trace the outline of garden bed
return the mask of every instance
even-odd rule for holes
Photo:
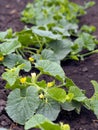
[[[66,75],[73,80],[76,84],[78,86],[84,90],[86,90],[86,94],[89,98],[90,97],[92,96],[94,91],[92,86],[90,82],[91,80],[95,80],[98,81],[98,54],[93,54],[92,56],[86,57],[84,61],[68,61],[62,62],[62,66]],[[22,29],[25,25],[24,23],[20,22],[20,13],[24,8],[27,3],[33,0],[0,0],[0,31],[4,31],[10,27],[11,29],[12,27],[14,31],[18,31]],[[57,122],[62,121],[65,123],[66,123],[70,124],[71,128],[71,130],[98,130],[98,121],[95,116],[92,112],[88,110],[83,107],[80,114],[79,115],[74,111],[70,112],[62,111],[59,115]],[[7,96],[9,92],[9,91],[4,89],[5,82],[3,81],[1,77],[0,78],[0,127],[11,128],[11,130],[23,130],[23,127],[13,122],[7,115],[4,109],[6,104]],[[98,28],[98,5],[98,1],[96,0],[95,0],[96,4],[95,6],[88,10],[88,14],[82,17],[81,20],[81,25],[85,23],[86,24],[90,25],[94,25]],[[2,66],[0,66],[0,76],[4,71],[4,67]],[[74,0],[72,1],[80,3],[82,4],[82,1],[80,0]],[[98,39],[98,29],[94,34]]]

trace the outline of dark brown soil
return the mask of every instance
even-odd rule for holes
[[[88,57],[86,57],[84,61],[78,61],[80,62],[72,61],[68,61],[63,63],[62,66],[67,76],[71,78],[77,85],[78,86],[83,89],[86,90],[86,95],[90,98],[94,91],[92,86],[90,82],[91,80],[95,80],[98,81],[98,54],[95,54]],[[18,31],[22,29],[23,28],[25,24],[21,22],[20,21],[20,13],[28,2],[32,1],[34,0],[0,0],[0,31],[3,31],[9,28],[13,28],[14,31]],[[98,130],[98,121],[92,112],[87,110],[84,108],[82,108],[80,115],[79,115],[74,112],[70,112],[62,111],[59,116],[57,120],[58,121],[62,121],[65,123],[69,123],[71,127],[71,130]],[[5,90],[4,87],[5,82],[3,81],[1,77],[0,78],[0,127],[12,128],[10,129],[13,130],[23,130],[23,127],[18,125],[11,121],[11,120],[7,115],[5,111],[5,107],[8,93],[8,90]],[[96,4],[95,6],[88,10],[88,14],[82,17],[81,20],[81,24],[95,25],[97,28],[98,29],[98,0],[95,0]],[[80,4],[84,4],[82,0],[71,0]],[[0,76],[4,71],[4,67],[2,66],[0,66]],[[97,37],[98,39],[98,30],[93,34]],[[89,0],[84,0],[87,1],[91,1]]]

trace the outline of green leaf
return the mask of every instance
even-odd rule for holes
[[[27,72],[31,70],[31,64],[28,60],[25,60],[21,61],[21,64],[25,64],[24,65],[23,69]]]
[[[43,101],[41,103],[37,111],[37,114],[41,114],[48,118],[48,119],[52,121],[56,120],[57,117],[60,111],[60,104],[57,102],[51,99],[47,99],[47,102]]]
[[[88,33],[92,33],[96,31],[96,27],[94,26],[83,25],[81,28],[81,30]]]
[[[84,42],[82,38],[80,37],[78,37],[74,42],[74,43],[72,47],[72,52],[70,52],[76,54],[80,52],[81,52],[84,46]]]
[[[81,108],[81,102],[76,101],[72,101],[70,102],[66,102],[61,104],[62,109],[66,110],[67,111],[77,110],[75,111],[79,114],[80,114]]]
[[[44,60],[48,60],[59,63],[60,65],[60,62],[56,56],[55,55],[53,51],[48,49],[44,49],[41,53],[42,59]]]
[[[98,100],[97,100],[93,102],[93,107],[92,108],[94,109],[92,109],[97,118],[98,118]]]
[[[85,100],[84,105],[87,109],[93,111],[97,118],[98,118],[98,99],[94,99],[93,98]]]
[[[66,98],[66,91],[61,88],[53,87],[49,89],[47,90],[49,91],[47,91],[50,97],[59,102],[63,102],[61,103],[65,102]]]
[[[68,87],[68,88],[72,86],[77,86],[75,84],[70,78],[66,77],[65,79],[66,83],[66,87]]]
[[[88,109],[93,111],[97,118],[98,118],[98,82],[97,82],[94,80],[92,80],[91,83],[93,84],[94,88],[94,94],[92,95],[93,96],[84,100],[84,106]]]
[[[41,123],[41,127],[38,128],[44,128],[41,130],[61,130],[61,127],[57,124],[52,123],[52,122],[47,121],[45,122],[42,124]]]
[[[1,44],[0,45],[0,50],[3,55],[7,55],[13,53],[11,52],[15,52],[16,49],[21,47],[21,46],[20,42],[16,39],[10,39],[5,42]]]
[[[38,86],[42,88],[46,88],[47,84],[45,80],[40,80],[42,81],[38,81],[37,84]]]
[[[22,44],[22,48],[23,46],[27,47],[35,42],[33,42],[33,37],[32,30],[30,29],[25,29],[20,32],[16,33],[17,37],[18,35],[18,41]]]
[[[57,27],[53,27],[53,31],[54,31],[58,32],[62,34],[62,36],[70,36],[70,34],[66,28]]]
[[[60,24],[62,24],[62,22],[64,22],[62,27],[61,25],[59,26],[55,26],[53,27],[53,31],[54,31],[61,34],[63,38],[65,35],[65,37],[69,36],[67,37],[71,36],[71,35],[70,31],[74,31],[76,33],[78,28],[77,24],[73,23],[69,23],[66,19],[62,19]]]
[[[39,105],[39,101],[38,92],[36,88],[32,86],[30,87],[29,87],[24,91],[26,91],[24,95],[23,93],[20,89],[16,89],[14,90],[9,94],[7,103],[6,110],[8,114],[13,121],[18,123],[22,125],[24,125],[26,121],[32,117],[36,111],[36,109],[37,109]]]
[[[10,54],[6,56],[5,57],[3,63],[3,65],[7,67],[8,68],[12,68],[21,64],[25,64],[24,65],[23,69],[28,72],[29,70],[30,72],[31,67],[31,63],[28,61],[24,59],[23,59],[21,55],[14,54]]]
[[[12,29],[8,29],[7,31],[1,32],[0,33],[0,40],[1,42],[5,41],[6,38],[11,38],[12,36]]]
[[[93,84],[94,88],[94,93],[92,97],[90,99],[86,100],[85,99],[85,103],[87,107],[88,108],[93,111],[97,118],[98,118],[98,82],[97,82],[93,80],[90,82]]]
[[[87,33],[83,33],[81,36],[81,37],[83,40],[84,44],[84,48],[88,49],[90,51],[94,50],[95,46],[94,39],[93,41],[93,36]]]
[[[65,77],[64,71],[63,70],[60,65],[54,62],[52,62],[48,60],[39,60],[36,64],[35,62],[36,68],[37,68],[44,74],[46,74],[52,76],[61,81],[64,81]]]
[[[19,72],[23,67],[25,65],[21,64],[23,65],[19,65],[18,67],[10,69],[7,69],[7,72],[4,72],[2,75],[3,79],[5,79],[8,83],[10,86],[14,85],[14,84],[16,81],[19,75]]]
[[[31,116],[33,117],[29,119],[25,124],[25,130],[29,130],[27,129],[33,128],[39,126],[46,121],[48,121],[48,119],[42,115],[38,114],[33,115],[35,116]]]
[[[23,85],[25,84],[20,84],[20,80],[18,78],[18,81],[17,79],[13,85],[11,85],[8,83],[6,83],[5,88],[11,90],[13,90],[17,88],[22,89],[26,87],[26,86]]]
[[[72,46],[74,52],[76,53],[80,53],[78,52],[82,51],[83,47],[84,48],[90,51],[94,50],[94,49],[96,45],[94,41],[94,40],[93,36],[87,33],[85,33],[83,32],[74,42],[73,48]]]
[[[34,9],[33,4],[29,3],[26,5],[26,7],[24,11],[22,11],[21,15],[22,13],[22,17],[21,20],[27,23],[34,23],[34,21],[33,17],[35,16],[34,11]]]
[[[60,35],[56,34],[54,34],[50,31],[37,29],[38,28],[32,28],[33,33],[34,33],[42,37],[46,37],[52,39],[59,39],[60,40],[61,39]]]
[[[71,51],[72,42],[69,40],[68,39],[64,40],[60,41],[62,40],[55,40],[49,43],[49,48],[51,48],[54,52],[54,53],[57,58],[57,59],[61,60],[65,58]]]
[[[38,114],[35,115],[25,123],[25,130],[26,130],[36,127],[41,129],[42,130],[53,130],[51,129],[56,130],[61,130],[59,125],[57,124],[55,124],[42,115]]]
[[[85,3],[85,9],[89,8],[95,5],[95,1],[92,1]]]
[[[73,93],[69,93],[66,95],[66,99],[64,99],[68,102],[71,102],[74,96],[74,94]]]
[[[73,100],[80,102],[84,101],[86,98],[86,97],[82,90],[80,89],[76,86],[71,86],[69,89],[69,93],[73,93],[74,95]]]
[[[27,86],[29,85],[24,83],[23,85],[20,81],[21,77],[18,77],[14,84],[13,85],[9,85],[9,83],[6,83],[5,88],[11,90],[13,90],[17,88],[22,89],[29,87]],[[26,82],[31,82],[31,77],[27,76],[26,77]]]
[[[4,41],[5,36],[6,38],[7,32],[7,31],[3,32],[0,32],[0,42],[3,41]]]
[[[90,98],[94,98],[98,99],[98,82],[94,81],[96,80],[91,80],[91,82],[94,87],[94,95]]]
[[[75,104],[74,106],[73,102],[65,102],[61,104],[62,109],[66,110],[67,111],[71,111],[75,109]]]
[[[93,2],[91,2],[86,5],[81,6],[75,3],[71,2],[67,1],[69,0],[57,1],[59,0],[54,1],[50,0],[52,1],[47,1],[47,4],[46,1],[36,1],[36,2],[32,4],[32,3],[27,5],[25,9],[22,13],[22,21],[27,22],[25,23],[30,23],[38,25],[44,25],[50,23],[54,23],[58,25],[59,25],[60,21],[63,21],[63,19],[66,19],[71,22],[69,23],[74,23],[78,21],[77,17],[82,15],[85,14],[85,10],[83,10],[93,5]],[[62,16],[63,14],[63,18]],[[42,7],[44,8],[41,8]]]

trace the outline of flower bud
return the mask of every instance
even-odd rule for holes
[[[41,93],[39,96],[40,99],[44,99],[44,95]]]
[[[4,59],[4,56],[0,56],[0,61],[1,63]]]
[[[36,73],[31,73],[32,82],[36,82]]]
[[[36,73],[31,73],[31,76],[33,79],[36,78]]]

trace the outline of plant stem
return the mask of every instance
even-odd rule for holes
[[[23,51],[31,54],[35,54],[35,53],[29,50],[23,50]]]
[[[66,85],[66,83],[64,83],[57,86],[58,87],[62,87]]]
[[[41,42],[36,34],[33,35],[36,37],[36,38],[40,46],[39,51],[38,49],[37,54],[40,54],[41,50],[42,52],[43,46],[45,44],[41,43]]]
[[[37,76],[36,79],[37,82],[38,78],[42,75],[41,71]]]
[[[25,49],[32,50],[32,51],[35,50],[35,51],[38,50],[38,49],[30,47],[24,47]]]
[[[90,55],[96,53],[98,53],[98,49],[95,50],[90,52],[80,55],[80,58],[82,58]]]

